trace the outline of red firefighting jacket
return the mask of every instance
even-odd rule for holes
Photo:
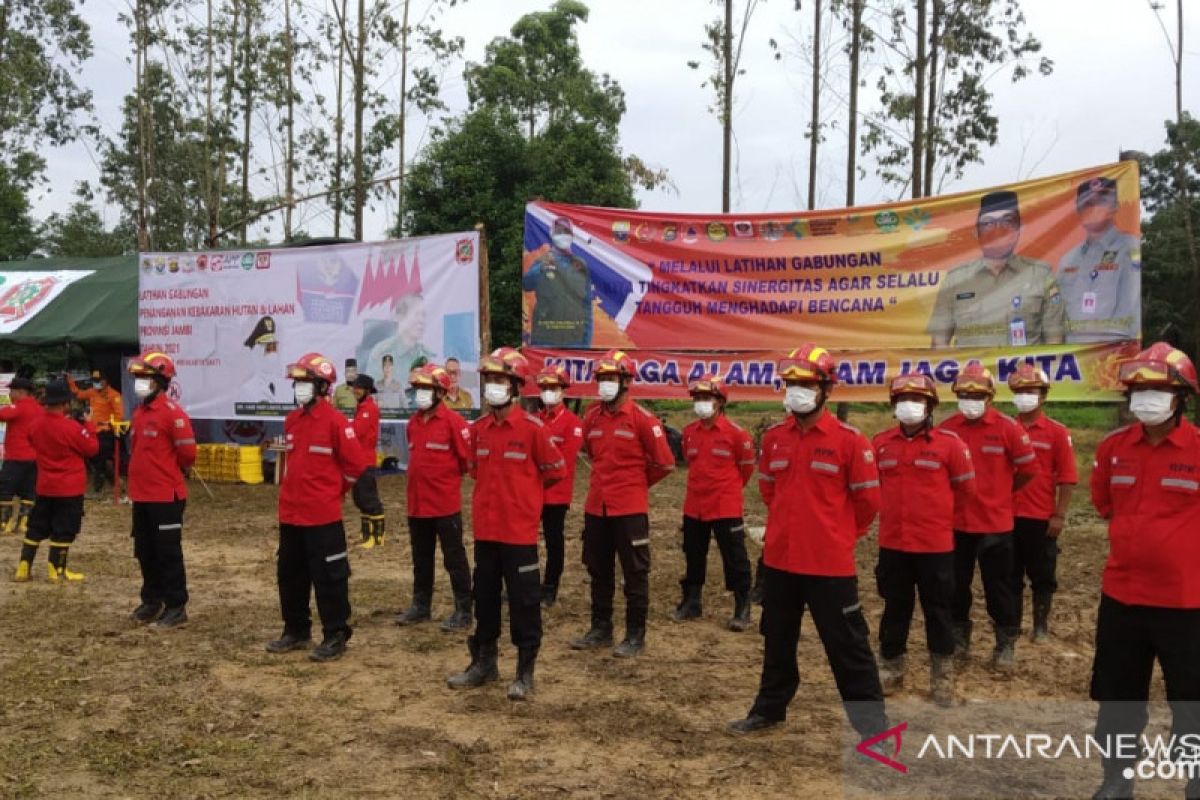
[[[980,419],[971,422],[958,412],[945,420],[940,427],[955,433],[968,445],[975,466],[977,501],[955,508],[954,530],[962,533],[981,534],[1010,533],[1013,529],[1013,476],[1018,473],[1037,474],[1038,464],[1029,437],[1015,420],[989,407]]]
[[[879,478],[870,442],[857,430],[823,411],[815,426],[805,433],[793,415],[769,429],[764,437],[759,463],[759,489],[768,510],[763,556],[766,566],[797,574],[852,577],[856,574],[854,550],[857,539],[866,533],[880,506]]]
[[[476,540],[536,546],[545,487],[564,479],[567,471],[564,457],[551,441],[549,429],[536,417],[512,406],[501,420],[490,412],[470,426],[473,461],[472,473],[475,479],[472,507],[474,536]]]
[[[81,423],[56,411],[45,411],[41,417],[34,421],[30,434],[37,442],[37,471],[36,492],[39,496],[52,497],[74,497],[83,495],[86,488],[86,459],[96,456],[99,449],[95,426],[91,422]]]
[[[1155,447],[1147,443],[1141,423],[1115,430],[1099,444],[1090,483],[1092,501],[1101,516],[1108,520],[1110,550],[1103,573],[1102,592],[1123,603],[1200,610],[1200,430],[1184,418],[1176,429]]]
[[[592,464],[592,472],[584,512],[598,516],[619,516],[648,513],[648,489],[670,474],[674,467],[674,460],[661,425],[653,414],[628,398],[614,411],[609,412],[603,402],[595,402],[586,410],[583,422],[584,446]]]
[[[136,502],[170,502],[188,497],[184,473],[196,460],[196,443],[190,419],[183,409],[160,392],[148,402],[144,402],[135,408],[129,434],[130,450],[127,487],[129,498]]]
[[[723,414],[717,414],[708,421],[696,420],[684,427],[683,433],[683,448],[688,470],[687,483],[683,511],[685,516],[704,521],[719,519],[740,519],[743,515],[744,505],[743,488],[754,473],[756,458],[752,437]]]
[[[311,406],[297,408],[287,415],[284,423],[286,460],[279,496],[278,514],[280,523],[301,526],[320,526],[339,521],[342,517],[342,503],[346,490],[362,473],[369,462],[348,420],[327,399],[322,398]]]
[[[879,534],[879,547],[914,553],[943,553],[954,551],[953,522],[956,508],[975,501],[976,489],[974,467],[968,447],[952,431],[928,428],[911,438],[905,435],[901,426],[877,434],[873,441],[881,484],[881,500]]]
[[[4,447],[4,460],[21,461],[34,461],[36,457],[35,449],[30,437],[30,430],[34,422],[40,419],[44,413],[44,409],[36,399],[26,396],[10,405],[0,407],[0,422],[6,423]]]
[[[360,446],[371,459],[369,466],[374,466],[374,457],[378,443],[380,427],[380,417],[379,408],[371,396],[367,395],[357,405],[352,425]]]
[[[409,451],[406,488],[408,517],[428,518],[452,515],[461,511],[461,478],[469,469],[471,458],[469,453],[470,431],[468,424],[458,413],[448,408],[444,402],[439,402],[427,417],[424,411],[413,415],[406,426]]]
[[[562,454],[566,463],[566,474],[563,479],[546,488],[544,494],[544,505],[570,505],[573,498],[574,481],[579,452],[583,445],[583,434],[582,423],[576,415],[560,403],[552,409],[543,409],[540,413],[540,418],[549,430],[551,442],[557,447]]]
[[[1013,504],[1014,516],[1047,521],[1055,512],[1057,485],[1078,483],[1077,469],[1070,431],[1064,426],[1040,413],[1031,424],[1020,423],[1029,437],[1039,465],[1039,471],[1032,480],[1015,493]]]

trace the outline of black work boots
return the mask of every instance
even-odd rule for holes
[[[469,636],[467,640],[471,661],[467,668],[461,673],[450,676],[447,680],[447,685],[453,689],[464,689],[480,687],[486,683],[496,681],[499,676],[497,665],[497,642],[479,643],[475,636]],[[532,682],[532,672],[530,678]]]

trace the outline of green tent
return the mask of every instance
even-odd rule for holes
[[[135,352],[138,346],[138,257],[133,255],[105,258],[54,258],[0,263],[0,271],[43,272],[62,270],[91,270],[92,274],[69,285],[43,309],[14,332],[0,337],[5,341],[23,345],[78,344],[88,348],[113,348]]]

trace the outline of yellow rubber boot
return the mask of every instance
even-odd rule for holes
[[[27,582],[30,578],[32,564],[36,556],[39,542],[27,538],[23,540],[18,565],[14,576],[14,580],[20,582]]]
[[[377,547],[383,547],[385,538],[385,515],[371,516],[371,535]]]
[[[18,522],[18,516],[19,500],[15,497],[10,500],[0,502],[0,533],[7,535],[15,532]]]
[[[48,579],[52,582],[57,582],[61,580],[72,581],[82,581],[85,577],[82,573],[74,572],[67,568],[67,560],[70,543],[59,543],[51,541],[49,544],[50,548],[48,564]]]
[[[34,501],[21,499],[19,503],[17,530],[19,534],[24,535],[27,531],[29,517],[33,507]]]
[[[21,560],[19,562],[14,575],[14,580],[18,582],[26,582],[29,580],[30,576],[31,563],[29,561]]]
[[[358,546],[362,549],[367,550],[372,549],[376,546],[376,542],[373,533],[372,517],[364,514],[360,516],[362,539]]]

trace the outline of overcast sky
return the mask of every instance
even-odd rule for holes
[[[1174,114],[1173,69],[1166,39],[1146,0],[1023,0],[1030,27],[1056,65],[1050,78],[1035,76],[1014,85],[1002,74],[990,82],[1000,123],[1000,142],[959,181],[944,187],[944,191],[973,189],[1115,161],[1119,149],[1159,150],[1164,144],[1163,121]],[[711,0],[590,0],[591,17],[578,31],[584,61],[594,72],[611,74],[625,90],[628,110],[621,127],[622,148],[654,166],[667,169],[676,188],[639,195],[643,209],[702,212],[720,210],[720,126],[708,110],[712,93],[700,85],[710,66],[700,48],[704,24],[719,12]],[[811,35],[810,3],[798,15],[791,0],[763,0],[750,26],[735,108],[736,164],[733,199],[734,211],[794,210],[806,206],[810,71],[797,39]],[[106,132],[115,132],[121,99],[133,86],[127,29],[115,19],[125,0],[87,0],[84,12],[93,29],[96,52],[80,79],[95,92],[96,110]],[[480,61],[487,41],[506,32],[521,14],[550,7],[552,0],[471,0],[444,14],[445,31],[465,37],[468,60]],[[98,181],[97,155],[82,144],[49,154],[49,184],[35,200],[34,213],[39,219],[68,205],[75,180]],[[845,205],[845,131],[839,121],[819,155],[818,208]],[[1200,6],[1189,0],[1193,14],[1185,23],[1184,106],[1196,113],[1200,94]],[[859,160],[868,172],[856,190],[860,205],[894,199],[897,190],[880,184],[869,156]],[[839,56],[827,76],[831,87],[824,100],[831,116],[845,120],[840,104],[845,68]],[[369,215],[366,235],[381,239],[394,211],[394,202]],[[459,64],[447,82],[447,98],[453,112],[466,105]],[[328,212],[309,217],[306,227],[313,236],[332,233]],[[778,62],[766,42],[779,39],[788,55]],[[877,96],[871,76],[861,102],[869,109]],[[428,126],[420,121],[409,133],[420,140]],[[1174,35],[1173,0],[1164,20]],[[702,60],[701,71],[688,69],[688,60]],[[108,224],[116,222],[116,210],[106,209]]]

